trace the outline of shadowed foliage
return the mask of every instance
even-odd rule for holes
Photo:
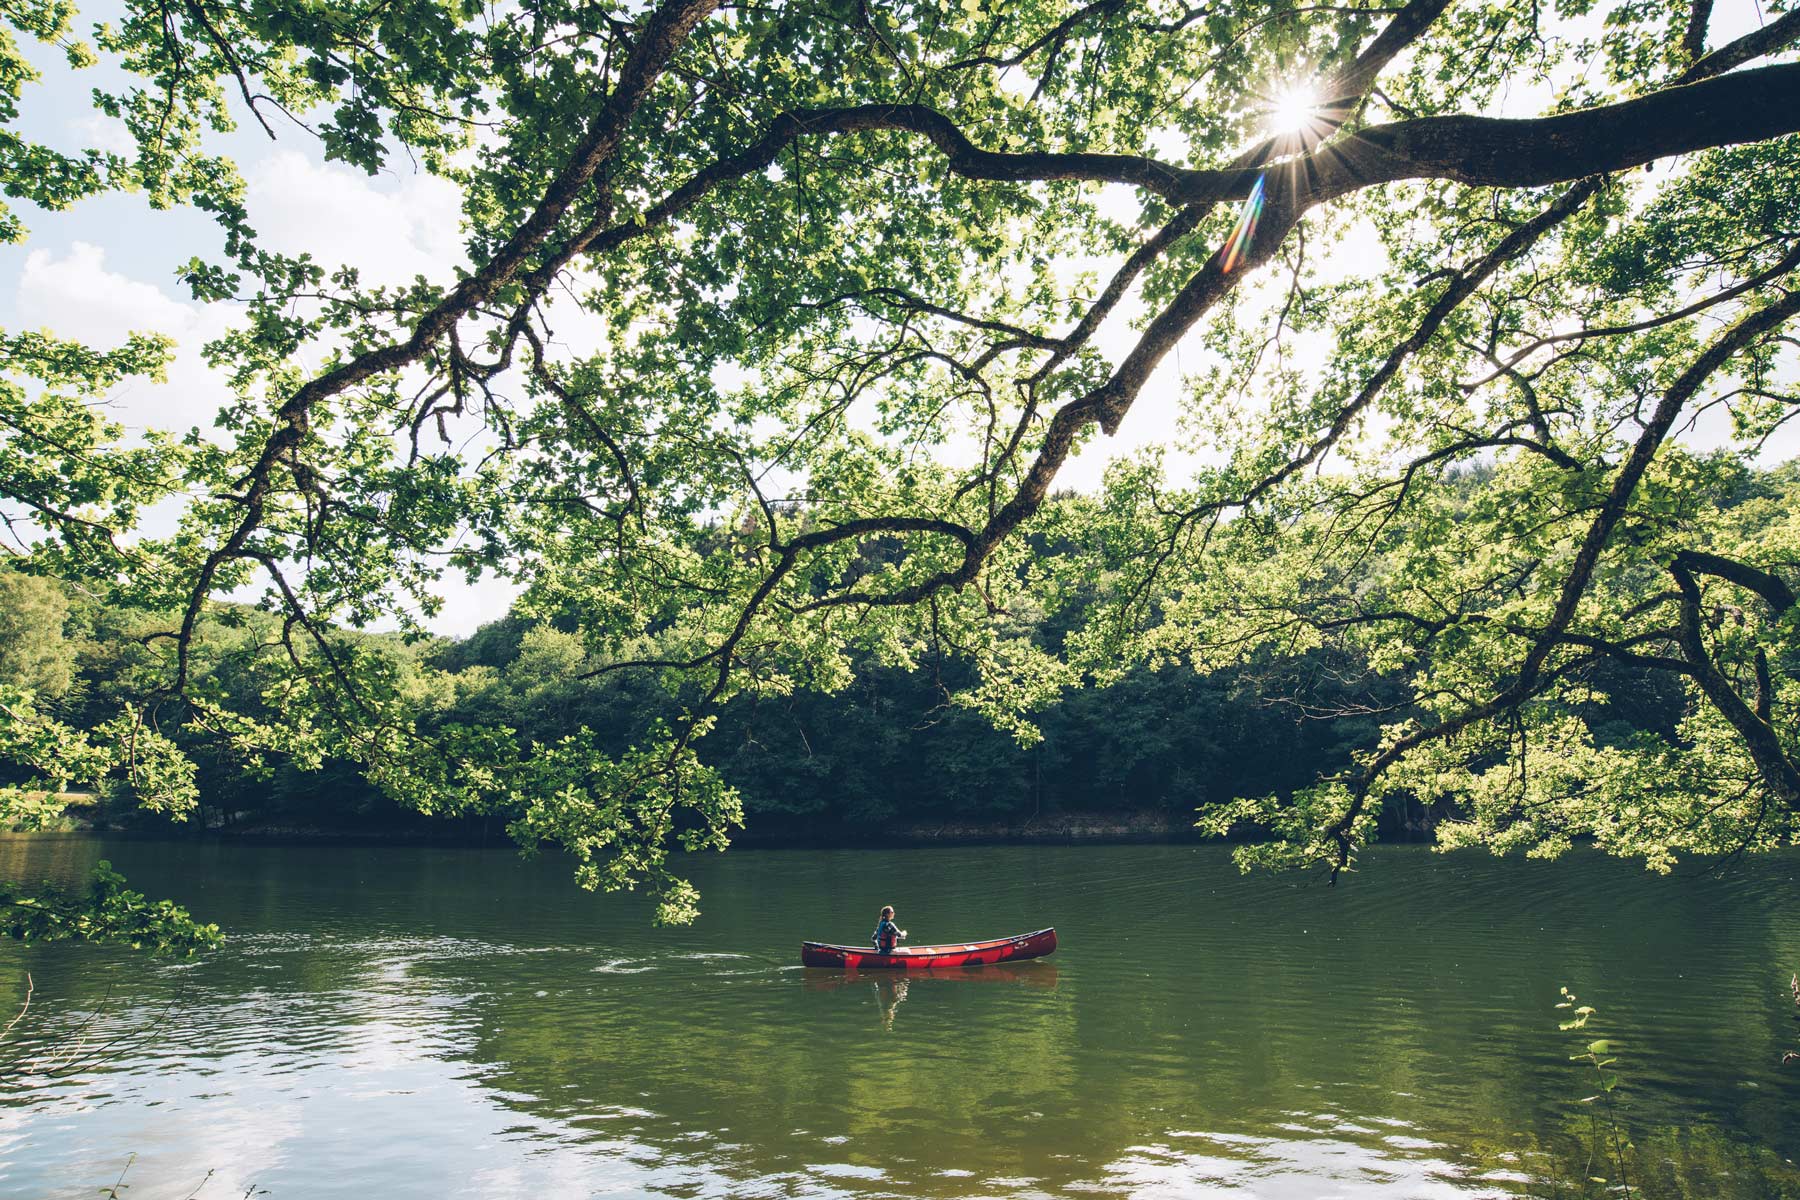
[[[1799,805],[1791,516],[1747,524],[1746,467],[1793,412],[1800,13],[1775,11],[1741,37],[1714,35],[1708,5],[1652,0],[1607,9],[1417,0],[1400,6],[1136,3],[530,3],[494,10],[459,1],[132,3],[90,30],[69,4],[14,5],[0,49],[0,142],[16,240],[28,215],[120,189],[217,218],[218,243],[180,272],[196,300],[237,302],[240,319],[207,353],[228,388],[211,431],[131,433],[98,402],[167,362],[168,342],[147,332],[111,349],[32,332],[0,339],[0,488],[21,574],[71,583],[133,627],[130,681],[108,721],[77,728],[48,708],[44,681],[5,690],[6,753],[33,776],[8,794],[14,819],[34,819],[31,796],[109,780],[168,813],[194,808],[196,764],[166,732],[194,728],[242,764],[348,762],[399,806],[440,815],[504,814],[521,842],[565,847],[586,887],[652,886],[666,921],[691,916],[696,896],[668,867],[672,847],[719,848],[743,815],[717,732],[735,706],[848,688],[857,669],[909,671],[946,657],[962,664],[950,701],[1029,744],[1062,693],[1162,660],[1237,667],[1314,648],[1352,655],[1412,690],[1366,755],[1307,786],[1208,810],[1208,826],[1274,835],[1248,858],[1346,867],[1392,798],[1455,806],[1454,840],[1551,853],[1579,835],[1648,860],[1789,843]],[[231,135],[296,139],[369,172],[413,162],[461,191],[467,262],[396,288],[262,246],[226,145]],[[407,661],[448,580],[487,574],[519,586],[518,614],[575,639],[521,644],[519,660],[638,675],[673,700],[625,746],[584,725],[543,737],[494,713],[444,721],[444,680]],[[92,101],[131,148],[62,150],[31,140],[19,118],[34,71],[111,67]],[[1687,705],[1674,734],[1604,742],[1576,715],[1618,664],[1670,677]],[[1150,454],[1115,462],[1101,493],[1054,503],[1058,475],[1085,445],[1130,428],[1153,393],[1180,408],[1181,468]],[[1310,92],[1300,121],[1271,129],[1274,96]],[[1261,217],[1220,252],[1254,187]]]

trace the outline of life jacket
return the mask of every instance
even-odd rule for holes
[[[884,919],[879,922],[872,935],[872,941],[877,952],[885,954],[892,952],[898,940],[898,930],[891,921]]]

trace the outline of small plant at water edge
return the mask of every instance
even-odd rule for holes
[[[1599,1091],[1582,1099],[1581,1103],[1600,1106],[1604,1111],[1609,1129],[1608,1135],[1601,1135],[1597,1115],[1594,1119],[1596,1140],[1609,1142],[1622,1196],[1632,1196],[1626,1170],[1625,1151],[1630,1148],[1630,1143],[1618,1119],[1613,1095],[1620,1084],[1619,1076],[1610,1069],[1617,1063],[1611,1040],[1599,1039],[1586,1042],[1583,1052],[1570,1056],[1570,1061],[1590,1063],[1595,1073]],[[1560,987],[1561,1000],[1555,1007],[1569,1012],[1569,1017],[1559,1023],[1559,1029],[1565,1031],[1586,1030],[1597,1010],[1593,1006],[1580,1004],[1578,997],[1566,987]],[[1593,1173],[1591,1157],[1587,1176],[1594,1182],[1605,1184],[1611,1182]]]
[[[1800,973],[1796,973],[1789,982],[1797,1010],[1800,1010]],[[1792,1062],[1800,1061],[1800,1052],[1791,1051],[1784,1054],[1782,1060],[1782,1065],[1785,1066]]]

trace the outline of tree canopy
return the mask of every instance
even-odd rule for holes
[[[118,189],[215,218],[218,244],[180,272],[196,300],[237,302],[243,315],[206,353],[229,386],[213,430],[127,432],[100,402],[122,383],[161,371],[171,348],[154,330],[107,348],[31,330],[0,337],[0,488],[19,572],[69,581],[109,608],[142,613],[133,685],[106,726],[72,729],[32,686],[6,685],[5,754],[38,773],[7,804],[80,780],[123,779],[147,805],[192,808],[195,764],[164,731],[190,724],[243,758],[349,759],[403,804],[428,812],[506,811],[520,840],[567,847],[588,886],[653,885],[670,920],[691,914],[695,896],[668,868],[669,848],[722,846],[741,809],[704,736],[732,697],[845,688],[853,661],[909,669],[948,655],[972,666],[955,701],[1029,742],[1035,709],[1140,664],[1214,668],[1262,651],[1344,645],[1410,689],[1376,747],[1349,770],[1292,793],[1208,808],[1208,825],[1271,833],[1250,858],[1348,867],[1384,796],[1403,790],[1455,805],[1449,839],[1551,852],[1580,836],[1649,860],[1790,843],[1800,802],[1795,515],[1762,511],[1749,466],[1796,408],[1792,319],[1800,310],[1800,10],[1722,36],[1710,0],[1200,4],[1169,1],[662,3],[137,3],[90,30],[69,2],[8,7],[0,106],[8,237],[25,239],[32,209],[60,209]],[[653,670],[677,703],[630,748],[604,748],[588,729],[536,741],[502,720],[432,721],[434,683],[349,627],[423,634],[448,578],[514,580],[523,614],[577,633],[585,673]],[[355,168],[430,171],[460,190],[469,266],[394,288],[264,246],[226,145],[260,136],[293,138]],[[129,134],[130,150],[42,145],[24,132],[35,68],[19,37],[54,47],[70,70],[104,70],[92,103]],[[1181,460],[1148,453],[1115,463],[1097,495],[1057,496],[1070,457],[1127,427],[1157,388],[1177,395]],[[1674,678],[1689,700],[1679,727],[1614,738],[1588,716],[1607,679]],[[1051,641],[1031,631],[1079,606],[1079,625]]]

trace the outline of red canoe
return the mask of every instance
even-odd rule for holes
[[[1026,934],[972,943],[906,947],[884,954],[865,946],[849,946],[802,942],[802,964],[809,967],[857,969],[920,969],[972,966],[1042,957],[1051,954],[1058,946],[1055,931],[1051,928]]]

